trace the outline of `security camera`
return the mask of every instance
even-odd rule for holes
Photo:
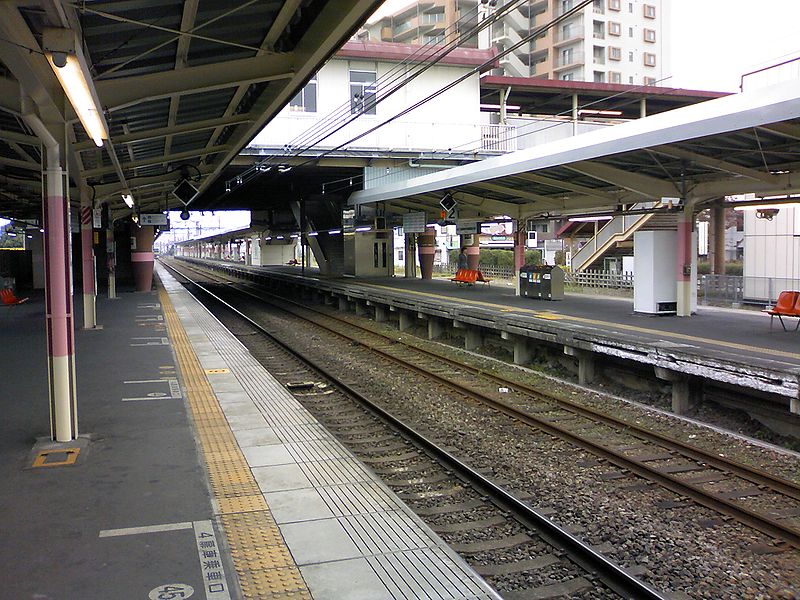
[[[67,52],[54,51],[51,55],[53,63],[57,68],[62,68],[66,65],[67,61]]]

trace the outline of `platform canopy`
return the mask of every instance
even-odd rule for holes
[[[123,209],[122,193],[129,191],[142,212],[182,207],[173,190],[182,176],[201,193],[216,180],[225,167],[382,2],[378,0],[119,0],[76,2],[55,0],[4,0],[0,8],[0,215],[15,218],[37,218],[41,211],[41,142],[26,124],[25,113],[34,112],[49,128],[67,122],[68,162],[73,185],[86,181],[96,202],[110,201],[112,208]],[[63,94],[49,61],[48,36],[54,36],[60,41],[71,37],[82,54],[108,128],[109,137],[100,148],[88,136]]]
[[[437,215],[443,195],[450,194],[458,201],[459,217],[486,217],[503,214],[519,219],[585,214],[603,211],[622,211],[634,204],[669,198],[687,198],[698,202],[738,194],[780,195],[800,192],[800,81],[795,80],[770,87],[714,99],[707,101],[436,173],[352,193],[348,202],[355,205],[383,202],[388,212],[425,211]]]

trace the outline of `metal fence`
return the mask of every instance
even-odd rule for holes
[[[580,287],[611,289],[633,289],[633,284],[634,280],[633,273],[615,273],[607,271],[597,270],[588,270],[575,273],[565,272],[565,279],[567,284],[571,286]]]

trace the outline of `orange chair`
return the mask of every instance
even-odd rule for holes
[[[450,280],[455,282],[460,286],[461,284],[472,285],[476,282],[478,275],[478,271],[466,269],[459,269],[456,273],[455,277]]]
[[[486,278],[480,270],[476,270],[477,276],[476,281],[484,283],[488,285],[493,280],[490,278]]]
[[[773,307],[762,311],[770,315],[770,329],[772,329],[773,317],[777,315],[785,332],[787,330],[786,325],[783,320],[783,317],[794,317],[798,318],[798,322],[795,328],[796,331],[800,325],[800,292],[796,291],[782,291],[780,294],[776,303]]]
[[[16,305],[21,304],[29,300],[29,298],[20,298],[16,297],[16,296],[11,288],[5,288],[0,291],[0,299],[3,305]]]

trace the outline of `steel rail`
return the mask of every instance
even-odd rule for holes
[[[740,506],[730,500],[716,496],[699,487],[682,481],[621,453],[575,434],[564,428],[516,408],[504,402],[482,394],[447,378],[406,361],[354,337],[312,320],[317,325],[339,336],[354,342],[388,359],[413,369],[431,378],[532,427],[547,431],[556,437],[560,437],[646,479],[653,481],[679,495],[687,497],[712,510],[724,514],[769,536],[786,542],[800,550],[800,531],[785,526],[775,519]],[[408,345],[397,339],[356,325],[348,321],[348,327],[360,329],[377,337],[383,337],[403,346],[447,362],[459,368],[466,369],[465,365],[434,353]],[[748,467],[716,457],[713,461],[721,465],[714,468],[726,471],[743,470],[747,473],[752,471]],[[712,458],[702,450],[692,447],[685,447],[678,442],[666,440],[678,451],[695,452],[702,457],[702,462],[712,462]],[[601,413],[595,413],[598,419],[622,428],[634,430],[636,426]],[[326,318],[336,321],[335,317],[283,297],[272,295],[284,302],[289,302],[307,311],[319,314]],[[554,402],[572,405],[573,409],[579,408],[573,403],[533,390],[532,394]],[[793,492],[790,496],[796,498],[797,486],[786,480],[776,479]],[[261,301],[266,299],[246,290],[231,288]],[[656,438],[657,434],[638,428],[637,432]],[[749,479],[755,483],[772,487],[767,477],[763,483]],[[506,384],[520,388],[518,384],[500,378]],[[580,407],[583,412],[592,413],[591,409]],[[474,369],[478,373],[487,376],[482,370]],[[753,472],[753,478],[764,472]],[[277,306],[282,309],[293,314],[284,306]],[[774,490],[783,493],[779,488]]]
[[[194,286],[257,329],[288,352],[330,381],[340,390],[358,400],[361,404],[398,429],[438,460],[457,473],[502,508],[509,511],[525,526],[538,532],[543,539],[552,545],[565,551],[573,562],[589,573],[594,575],[612,590],[624,597],[645,600],[669,600],[667,596],[626,572],[623,568],[611,561],[534,509],[481,474],[415,429],[374,403],[354,388],[323,367],[309,362],[306,358],[277,338],[263,326],[215,294],[176,269],[162,261],[167,268],[178,273]]]

